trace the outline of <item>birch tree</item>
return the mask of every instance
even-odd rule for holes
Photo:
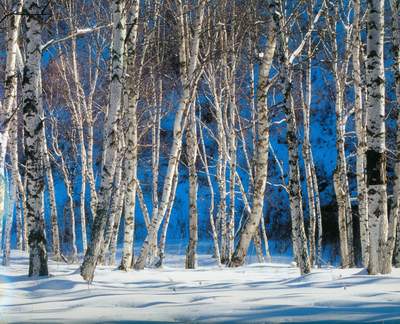
[[[399,225],[398,224],[400,197],[400,113],[397,117],[396,144],[396,159],[394,169],[395,178],[393,188],[393,201],[390,212],[388,222],[388,229],[386,245],[383,248],[383,260],[381,260],[381,272],[386,274],[392,272],[392,264],[395,246],[396,237],[396,233]],[[400,56],[399,52],[400,40],[399,32],[400,28],[400,5],[398,1],[391,1],[392,17],[392,31],[394,38],[394,58],[395,62],[393,67],[395,79],[396,102],[398,107],[400,102]]]
[[[288,148],[289,172],[289,181],[288,188],[292,226],[292,232],[293,248],[301,273],[304,274],[311,272],[311,266],[307,246],[307,239],[305,234],[302,203],[302,198],[300,178],[297,125],[295,111],[293,95],[293,65],[294,61],[302,52],[310,37],[325,7],[325,2],[323,2],[318,12],[314,17],[310,17],[311,21],[304,36],[295,50],[289,54],[289,45],[290,25],[287,24],[289,18],[281,14],[279,21],[280,59],[282,74],[282,90],[283,100],[282,104],[286,119],[287,126],[286,137]]]
[[[127,270],[132,266],[133,258],[133,249],[134,233],[136,188],[137,168],[138,137],[137,132],[137,107],[138,101],[137,80],[135,76],[135,66],[137,34],[138,28],[139,6],[139,0],[131,3],[132,9],[130,20],[130,30],[127,41],[127,75],[126,79],[127,85],[127,110],[126,114],[127,124],[126,147],[127,147],[124,165],[126,181],[126,185],[127,192],[125,196],[125,229],[123,254],[121,262],[120,269]]]
[[[205,1],[201,0],[197,3],[196,16],[193,28],[193,37],[189,42],[189,28],[186,23],[186,19],[184,7],[186,8],[181,0],[177,1],[180,44],[179,54],[180,66],[180,75],[182,87],[182,92],[175,118],[173,130],[173,140],[169,156],[167,172],[164,179],[162,198],[156,216],[152,217],[147,236],[143,244],[138,258],[135,264],[135,269],[139,270],[144,268],[149,251],[154,251],[157,243],[157,234],[167,208],[172,192],[172,186],[175,170],[179,162],[182,145],[182,141],[183,131],[186,125],[188,110],[191,103],[195,95],[195,90],[197,86],[199,72],[197,68],[201,29],[204,13]]]
[[[256,168],[254,185],[253,202],[253,206],[250,214],[240,233],[239,241],[229,264],[229,266],[234,267],[240,266],[244,263],[248,248],[251,240],[258,228],[262,215],[265,189],[267,178],[269,140],[269,124],[267,102],[266,103],[270,71],[275,52],[277,40],[277,30],[278,26],[277,21],[277,3],[274,1],[269,1],[268,26],[268,40],[264,49],[259,73],[259,81],[257,92],[257,108],[258,114],[257,118],[258,124],[258,137],[256,147]]]
[[[367,175],[369,235],[370,241],[370,250],[368,270],[369,274],[376,274],[382,272],[384,268],[381,261],[384,257],[386,243],[388,232],[388,225],[386,167],[385,120],[385,86],[384,63],[383,49],[384,41],[384,0],[372,0],[368,2],[367,13],[367,51],[366,74],[367,98],[367,140],[366,163]]]
[[[6,190],[7,195],[9,198],[6,205],[7,213],[5,218],[4,235],[4,245],[2,259],[2,266],[9,266],[10,264],[11,241],[11,233],[14,210],[14,204],[16,201],[16,189],[15,185],[12,181]]]
[[[332,69],[335,81],[335,102],[336,124],[336,146],[337,154],[336,167],[334,173],[334,187],[336,195],[338,207],[338,217],[340,242],[341,260],[343,269],[354,265],[353,222],[348,179],[347,175],[348,169],[346,158],[345,142],[346,124],[345,95],[348,66],[351,52],[350,39],[351,41],[350,24],[342,19],[338,6],[333,6],[328,25],[329,32],[332,36],[332,51],[331,55],[332,63]],[[337,29],[340,22],[344,27],[345,39],[343,56],[340,55],[339,40],[342,36],[337,34]]]
[[[188,269],[194,269],[197,263],[196,254],[198,239],[198,220],[197,197],[197,173],[196,169],[197,149],[198,151],[197,142],[196,117],[196,106],[194,102],[189,109],[188,126],[186,131],[187,141],[187,153],[189,173],[189,242],[187,247],[185,267]]]
[[[13,114],[14,114],[13,109],[16,98],[17,90],[17,70],[16,68],[18,44],[18,40],[21,18],[21,13],[24,1],[22,0],[13,1],[13,8],[15,8],[15,12],[10,16],[7,28],[7,52],[5,72],[4,102],[2,106],[0,102],[0,108],[2,112],[0,115],[0,218],[2,218],[4,211],[4,199],[6,183],[5,179],[4,170],[8,139],[9,135],[8,132]]]
[[[361,43],[360,36],[360,28],[361,8],[359,0],[354,0],[353,3],[354,8],[353,29],[353,43],[352,52],[353,74],[354,91],[355,95],[354,104],[355,122],[357,137],[357,156],[356,167],[358,210],[360,226],[361,249],[362,257],[362,263],[364,267],[368,267],[369,251],[368,220],[367,189],[365,175],[365,169],[366,163],[365,158],[366,144],[365,115],[362,97],[362,79],[361,81],[360,50]]]
[[[26,163],[26,210],[29,227],[29,246],[30,250],[29,263],[29,276],[48,276],[46,242],[44,227],[43,192],[44,185],[43,148],[41,133],[43,125],[41,118],[42,110],[40,96],[42,95],[38,91],[40,82],[41,56],[42,50],[40,8],[36,0],[27,0],[24,4],[23,12],[26,17],[26,29],[24,37],[26,41],[26,58],[22,86],[23,101],[25,153]]]
[[[98,204],[96,212],[96,217],[93,223],[91,240],[86,251],[84,260],[81,267],[81,275],[84,280],[91,282],[94,276],[94,273],[102,242],[107,219],[107,211],[108,211],[116,163],[116,155],[118,148],[118,130],[119,120],[121,116],[122,91],[122,87],[124,47],[126,32],[126,24],[125,1],[121,0],[112,0],[113,26],[112,65],[110,91],[110,100],[104,133],[104,142],[103,147],[104,153],[104,158],[101,173],[101,179],[100,188],[98,194]]]
[[[395,63],[393,66],[396,83],[396,94],[397,106],[400,107],[400,22],[399,20],[400,6],[399,2],[395,1],[391,1],[392,15],[392,32],[394,36],[394,40],[393,45],[394,45]],[[393,218],[395,214],[399,215],[399,210],[400,206],[399,199],[400,188],[397,186],[400,185],[399,179],[400,173],[400,136],[399,132],[400,126],[400,113],[397,120],[397,138],[396,142],[397,148],[397,158],[395,168],[396,176],[397,176],[395,184],[394,195],[394,205],[392,206]],[[394,264],[396,267],[400,267],[400,223],[398,220],[397,224],[396,243],[396,247],[394,253]]]

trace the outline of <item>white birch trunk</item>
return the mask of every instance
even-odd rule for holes
[[[7,52],[5,72],[4,95],[4,99],[3,106],[0,101],[0,109],[2,112],[0,115],[0,220],[3,220],[4,208],[4,204],[6,183],[4,174],[5,160],[9,135],[8,132],[10,124],[17,92],[17,71],[16,67],[18,46],[18,39],[21,17],[21,12],[24,0],[19,0],[15,2],[15,11],[16,13],[8,18],[10,23],[7,27]],[[0,243],[1,239],[2,224],[0,224]]]
[[[391,273],[393,257],[394,253],[398,223],[400,199],[400,114],[398,114],[397,121],[396,146],[396,159],[394,171],[395,172],[393,192],[393,203],[389,217],[387,241],[382,262],[382,270],[381,272],[386,274]],[[393,70],[394,70],[396,86],[396,96],[398,108],[400,109],[400,55],[399,51],[400,41],[400,37],[399,33],[400,29],[400,5],[399,1],[392,1],[391,8],[393,13],[392,20],[392,27],[394,42],[393,40],[395,61]]]
[[[360,37],[360,0],[353,0],[354,10],[353,31],[354,35],[352,51],[353,72],[355,100],[354,102],[355,118],[355,122],[357,137],[357,153],[356,167],[357,187],[358,211],[360,227],[361,250],[362,256],[362,264],[364,267],[368,267],[369,251],[368,218],[367,191],[365,173],[366,162],[365,160],[366,144],[366,136],[364,120],[365,120],[365,116],[362,98],[361,70],[360,61],[360,48],[361,44]]]
[[[125,209],[124,243],[123,252],[120,269],[127,271],[131,266],[133,261],[134,228],[135,218],[136,183],[137,173],[137,148],[138,144],[137,125],[137,118],[136,114],[138,98],[138,93],[136,85],[135,69],[136,45],[139,11],[139,0],[132,3],[132,11],[130,19],[131,29],[127,45],[127,102],[127,112],[125,118],[127,119],[126,142],[126,152],[124,166],[124,173],[126,182]]]
[[[16,201],[16,187],[12,180],[10,185],[6,189],[6,196],[9,196],[9,198],[6,205],[7,213],[5,224],[4,233],[4,245],[2,263],[3,266],[9,266],[10,262],[11,242],[11,232],[13,219],[14,209],[14,205]]]
[[[311,95],[312,87],[311,79],[312,59],[311,39],[308,44],[308,48],[307,55],[308,57],[306,69],[306,93],[303,105],[303,127],[304,131],[303,146],[303,156],[305,167],[307,194],[309,217],[309,244],[310,262],[312,266],[316,258],[316,246],[315,242],[316,232],[316,213],[315,198],[313,176],[313,170],[311,145],[310,134],[310,114],[312,93]]]
[[[229,146],[230,164],[229,168],[230,173],[229,200],[229,217],[227,229],[227,262],[229,262],[234,251],[234,245],[235,223],[235,199],[236,177],[237,160],[236,153],[237,155],[236,134],[235,126],[236,122],[236,112],[235,91],[234,80],[229,90],[231,91],[230,98],[230,127]]]
[[[13,119],[9,134],[10,135],[9,148],[9,152],[11,161],[12,169],[12,178],[13,186],[12,191],[15,190],[15,197],[14,197],[16,208],[16,231],[17,249],[22,251],[23,247],[23,232],[22,215],[22,211],[26,211],[23,208],[21,196],[19,190],[20,192],[21,179],[19,171],[18,146],[18,117],[16,114]],[[13,107],[16,109],[16,106]],[[1,237],[0,240],[1,243]]]
[[[93,281],[94,273],[102,242],[107,219],[107,215],[113,183],[118,149],[118,126],[121,115],[122,97],[122,89],[124,46],[126,32],[125,5],[125,0],[112,0],[113,26],[112,65],[110,91],[110,101],[108,113],[105,126],[103,147],[104,157],[101,173],[101,181],[98,196],[98,204],[95,217],[92,228],[92,235],[90,243],[87,248],[84,260],[81,267],[81,275],[83,279],[89,282]]]
[[[46,175],[47,181],[47,185],[49,196],[51,226],[52,242],[53,260],[59,261],[62,259],[61,256],[59,233],[58,218],[56,200],[56,196],[55,192],[53,176],[49,155],[45,131],[45,127],[44,126],[42,131],[43,141],[43,147],[44,153],[43,151],[44,164]]]
[[[117,216],[117,214],[121,215],[123,211],[119,208],[124,204],[120,202],[125,198],[125,181],[122,180],[122,169],[123,161],[119,161],[115,171],[114,183],[111,196],[110,205],[106,227],[104,234],[104,240],[102,244],[101,251],[98,260],[98,264],[104,264],[106,261],[106,255],[108,252],[112,236],[114,225],[115,220],[120,218],[122,216]]]
[[[42,110],[39,89],[40,88],[41,50],[42,43],[41,38],[41,33],[42,27],[40,21],[40,14],[41,10],[36,0],[26,0],[24,6],[24,14],[27,15],[25,36],[27,45],[26,50],[26,59],[22,86],[24,121],[24,132],[26,167],[26,203],[29,234],[29,248],[30,252],[29,265],[29,276],[48,276],[46,241],[44,227],[43,190],[44,188],[43,145],[41,131],[44,122],[41,120]]]
[[[159,259],[157,262],[156,267],[162,267],[164,259],[165,259],[165,251],[167,232],[169,224],[172,209],[174,200],[175,198],[176,189],[178,182],[178,170],[176,169],[172,185],[172,196],[168,204],[164,221],[162,229],[161,234],[159,245]]]
[[[367,51],[366,74],[367,96],[367,146],[366,159],[368,199],[368,214],[370,242],[370,250],[368,270],[369,274],[376,274],[383,271],[382,262],[385,252],[386,242],[388,234],[388,227],[386,167],[385,121],[385,79],[383,45],[384,47],[384,0],[372,0],[368,2],[367,12],[368,16],[367,21]]]
[[[204,166],[205,171],[210,192],[210,200],[209,217],[211,229],[211,233],[213,240],[214,254],[213,256],[216,260],[219,267],[221,264],[221,260],[220,256],[218,239],[218,235],[215,224],[214,217],[214,196],[215,198],[214,190],[209,170],[206,151],[204,139],[203,132],[201,125],[199,127],[199,131],[201,147],[203,154],[199,154],[201,160]],[[201,120],[201,116],[199,119]]]
[[[119,198],[119,202],[117,208],[118,212],[115,214],[114,218],[114,222],[112,230],[112,233],[109,246],[108,265],[115,265],[116,261],[116,252],[118,240],[119,225],[120,226],[124,202],[124,194],[126,186],[124,183],[121,189],[122,193]]]
[[[196,169],[197,149],[198,149],[197,144],[196,115],[196,106],[194,102],[190,108],[188,126],[186,131],[187,141],[187,154],[189,173],[189,241],[186,253],[186,261],[185,265],[186,269],[194,269],[197,265],[196,254],[198,239],[198,221],[197,198],[197,173]]]
[[[257,105],[258,137],[256,145],[255,171],[255,175],[253,199],[253,207],[240,233],[239,241],[229,264],[233,268],[243,264],[252,238],[258,230],[259,223],[263,213],[264,197],[267,178],[268,164],[269,132],[269,125],[268,108],[266,103],[269,79],[269,74],[275,52],[276,42],[276,37],[277,25],[273,16],[275,14],[274,1],[270,6],[271,10],[268,25],[269,29],[269,35],[262,59],[261,65],[259,71],[259,81],[257,92]]]
[[[70,178],[68,167],[64,157],[63,153],[60,149],[58,142],[58,127],[55,120],[53,120],[52,131],[52,145],[54,153],[60,158],[60,162],[59,166],[66,190],[67,198],[66,204],[64,208],[64,239],[69,246],[68,256],[69,258],[69,262],[73,263],[77,260],[77,256],[75,216],[73,193],[73,184]]]
[[[334,7],[334,15],[329,17],[330,23],[330,31],[333,35],[332,47],[333,65],[333,72],[335,80],[335,102],[336,124],[336,147],[337,153],[335,174],[334,175],[335,190],[338,208],[339,225],[340,245],[348,244],[346,247],[340,246],[342,263],[342,267],[354,266],[354,250],[352,213],[347,173],[347,166],[345,146],[346,115],[344,102],[345,96],[345,83],[347,75],[347,71],[351,50],[349,45],[351,40],[349,30],[345,30],[345,46],[343,58],[339,55],[338,40],[336,30],[339,19],[339,7]],[[346,239],[343,238],[346,234]]]
[[[396,83],[396,92],[397,106],[400,107],[400,23],[398,15],[400,11],[400,2],[393,0],[391,2],[391,6],[393,14],[392,19],[392,33],[394,37],[394,45],[395,63],[393,66]],[[395,185],[394,194],[395,195],[394,200],[395,205],[393,207],[393,215],[397,215],[399,218],[400,195],[400,188],[396,186],[399,185],[400,174],[400,169],[396,169],[395,168],[395,172],[399,172],[395,175],[397,176]],[[400,223],[398,220],[397,222],[396,245],[394,253],[394,264],[396,267],[400,267]],[[400,132],[399,134],[400,127],[399,123],[400,121],[400,115],[399,113],[397,123],[397,155],[396,168],[400,165],[400,158],[399,154],[400,150]]]
[[[94,124],[91,110],[87,112],[87,170],[87,176],[90,188],[90,208],[92,217],[94,220],[96,213],[96,209],[98,200],[97,198],[96,185],[94,173],[93,156],[93,124]]]
[[[181,43],[180,48],[180,63],[183,91],[175,117],[173,132],[172,146],[170,152],[167,171],[164,182],[162,198],[158,210],[157,215],[152,217],[147,236],[143,244],[138,258],[135,264],[135,269],[139,270],[144,268],[149,251],[154,251],[157,243],[157,234],[172,195],[172,186],[175,170],[179,162],[182,144],[182,137],[186,122],[188,109],[194,97],[197,86],[197,79],[195,74],[198,60],[200,38],[205,2],[200,0],[198,4],[194,29],[194,33],[190,49],[186,49],[187,36],[185,30],[185,15],[181,1],[178,1],[178,11]],[[188,52],[190,53],[189,59],[186,57]]]

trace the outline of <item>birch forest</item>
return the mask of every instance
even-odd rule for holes
[[[400,266],[400,10],[399,0],[98,0],[0,0],[0,250],[3,269],[13,266],[13,251],[18,250],[29,259],[24,270],[29,277],[50,276],[50,261],[73,266],[84,282],[96,282],[97,269],[108,266],[131,278],[148,269],[163,269],[174,248],[182,255],[182,268],[197,269],[199,254],[204,253],[220,268],[238,268],[252,262],[270,264],[278,255],[288,255],[302,276],[328,266],[344,269],[365,268],[368,275],[389,274]]]

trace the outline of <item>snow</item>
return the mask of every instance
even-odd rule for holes
[[[95,280],[90,286],[80,278],[78,265],[68,265],[49,261],[50,278],[36,280],[26,277],[28,258],[20,252],[12,251],[11,267],[0,267],[0,323],[27,322],[105,322],[109,323],[122,321],[133,322],[153,321],[166,322],[267,322],[294,321],[400,321],[400,269],[394,269],[392,275],[380,276],[368,276],[363,269],[351,269],[345,270],[334,268],[314,269],[310,275],[300,276],[298,269],[293,267],[288,258],[278,258],[281,263],[251,264],[237,269],[218,268],[209,255],[200,255],[199,260],[199,268],[195,270],[183,270],[184,255],[167,255],[166,266],[162,269],[146,269],[142,271],[123,272],[111,267],[99,266],[96,271]]]

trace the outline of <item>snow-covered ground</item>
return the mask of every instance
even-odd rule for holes
[[[199,257],[199,268],[195,270],[183,270],[183,255],[168,255],[166,266],[162,269],[149,269],[141,271],[122,272],[110,267],[98,267],[93,284],[89,286],[81,279],[77,265],[68,265],[50,262],[51,277],[34,281],[27,277],[27,257],[14,250],[11,267],[0,267],[0,322],[108,322],[142,322],[147,321],[170,322],[267,322],[294,321],[371,321],[400,322],[400,269],[394,269],[391,276],[369,276],[361,269],[344,270],[331,268],[313,270],[311,274],[300,277],[298,269],[291,266],[288,259],[277,259],[282,263],[253,264],[237,269],[217,268],[210,257],[204,254]]]

